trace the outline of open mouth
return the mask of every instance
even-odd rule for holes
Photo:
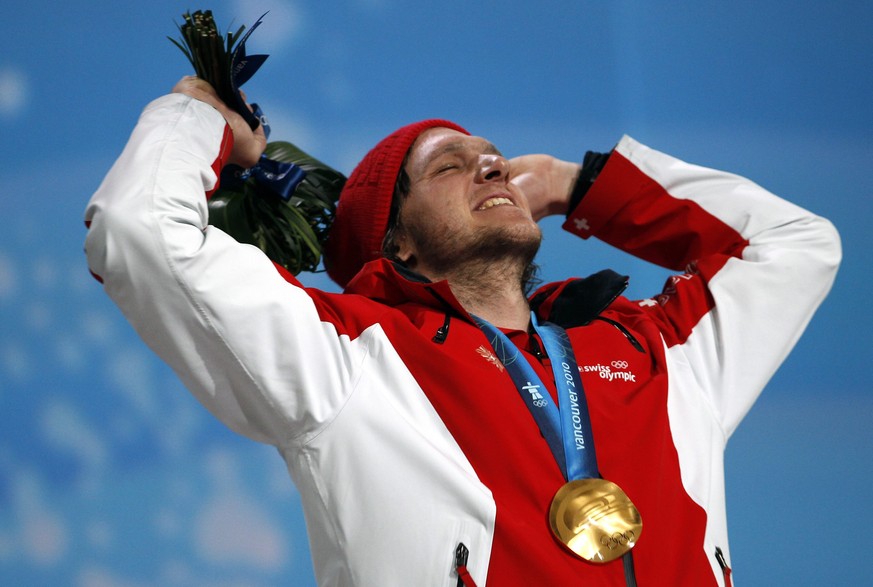
[[[514,204],[509,198],[503,197],[490,197],[478,207],[477,210],[486,210],[497,206],[508,205],[514,206]]]

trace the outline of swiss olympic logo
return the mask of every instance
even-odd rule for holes
[[[603,364],[599,363],[579,366],[580,373],[594,373],[602,379],[609,381],[615,381],[636,382],[636,375],[629,368],[629,363],[627,360],[617,359],[611,361],[607,364]]]

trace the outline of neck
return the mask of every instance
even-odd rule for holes
[[[524,267],[507,259],[507,263],[483,263],[454,268],[449,275],[429,275],[430,279],[447,280],[454,294],[466,311],[488,321],[496,327],[527,331],[530,323],[530,308],[522,286],[522,274]]]

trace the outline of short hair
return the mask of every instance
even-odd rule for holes
[[[382,244],[382,253],[384,257],[392,261],[403,264],[403,263],[397,256],[399,248],[395,240],[400,221],[400,209],[403,203],[409,195],[411,185],[411,181],[405,168],[410,156],[411,150],[411,146],[403,160],[396,179],[393,191],[386,231]]]

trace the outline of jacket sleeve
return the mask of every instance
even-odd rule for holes
[[[743,177],[686,163],[623,137],[580,205],[569,216],[564,228],[585,238],[594,236],[640,258],[683,273],[671,277],[660,295],[638,302],[644,313],[657,325],[667,347],[686,362],[701,389],[705,391],[727,437],[732,433],[775,371],[788,354],[831,287],[841,258],[840,240],[833,226],[826,220],[777,197]]]
[[[203,404],[232,429],[261,442],[279,443],[315,429],[339,408],[367,349],[340,335],[336,325],[322,319],[315,300],[299,283],[286,281],[260,249],[239,243],[209,224],[205,194],[216,188],[220,170],[233,141],[223,117],[211,106],[177,93],[153,101],[144,111],[123,152],[87,206],[86,223],[89,227],[85,248],[90,269],[145,342],[169,365]]]

